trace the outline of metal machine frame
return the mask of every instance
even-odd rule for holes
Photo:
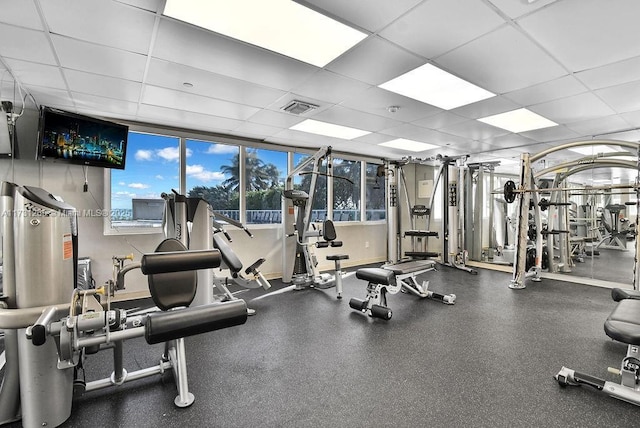
[[[328,260],[333,260],[335,264],[335,269],[333,274],[319,272],[317,259],[313,247],[341,247],[343,242],[335,240],[335,232],[332,220],[325,220],[322,227],[316,228],[312,221],[313,200],[315,195],[318,176],[323,175],[333,178],[332,169],[332,147],[323,147],[296,167],[287,177],[283,194],[283,208],[282,223],[284,232],[282,237],[283,253],[283,271],[282,282],[287,283],[293,282],[296,290],[302,290],[306,288],[327,288],[336,287],[337,298],[342,298],[342,280],[349,274],[342,271],[340,261],[349,258],[344,254],[326,256]],[[311,178],[309,193],[293,188],[293,177],[299,174],[309,174]],[[295,237],[295,252],[291,254],[289,242],[291,237]],[[326,173],[321,172],[321,166],[326,163],[327,169]],[[305,171],[311,165],[311,171]],[[312,242],[313,237],[316,241]]]

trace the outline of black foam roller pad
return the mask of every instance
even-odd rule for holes
[[[164,312],[156,312],[148,315],[145,325],[145,339],[148,344],[154,344],[234,326],[244,324],[247,319],[247,307],[244,300],[234,300],[229,302],[216,303],[183,309]]]
[[[193,250],[189,251],[161,252],[146,254],[141,258],[141,270],[144,275],[164,273],[213,268],[220,266],[221,260],[221,256],[219,250]]]

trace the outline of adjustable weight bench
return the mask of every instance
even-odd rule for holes
[[[621,375],[621,384],[608,381],[564,367],[554,377],[561,387],[588,385],[613,397],[640,406],[640,292],[632,290],[612,289],[612,298],[619,302],[607,319],[604,324],[605,333],[611,338],[617,341],[628,345],[627,353],[622,361],[620,369],[609,368],[609,372]]]
[[[387,307],[386,294],[395,294],[400,291],[409,292],[421,298],[427,298],[437,300],[447,304],[455,304],[456,294],[441,294],[428,290],[429,282],[424,280],[421,284],[417,282],[416,276],[420,274],[435,270],[435,262],[431,260],[415,260],[401,263],[384,265],[380,268],[365,268],[356,270],[356,277],[368,281],[367,294],[364,300],[352,298],[349,304],[351,308],[367,313],[371,316],[387,320],[391,319],[392,311]]]

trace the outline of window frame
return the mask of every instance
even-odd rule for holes
[[[130,124],[129,132],[148,133],[178,138],[180,155],[179,164],[179,192],[186,194],[186,167],[187,163],[186,152],[186,146],[187,140],[194,140],[239,146],[240,152],[240,192],[239,217],[242,223],[246,223],[246,179],[245,158],[247,149],[259,149],[277,151],[281,151],[287,154],[288,175],[294,167],[294,157],[296,153],[309,155],[313,155],[316,150],[265,143],[260,140],[186,130],[175,128],[136,124]],[[366,163],[380,163],[381,159],[353,155],[346,153],[334,153],[341,159],[360,162],[360,220],[341,221],[340,224],[348,225],[353,224],[379,224],[387,222],[386,218],[381,220],[366,220]],[[136,226],[124,228],[113,228],[110,221],[110,215],[105,215],[103,222],[103,235],[108,236],[145,235],[163,233],[163,227],[150,227]],[[103,212],[111,214],[111,203],[112,188],[110,169],[104,169],[104,175]],[[327,218],[333,218],[333,182],[332,177],[327,177]],[[251,229],[275,229],[281,227],[281,223],[253,223],[249,225]],[[388,208],[385,203],[385,210]]]

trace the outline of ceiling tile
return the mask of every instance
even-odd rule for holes
[[[326,122],[359,129],[372,132],[379,131],[383,129],[400,125],[400,121],[394,120],[389,118],[361,112],[340,106],[334,106],[313,116],[313,119]]]
[[[153,56],[164,60],[205,70],[242,80],[287,91],[308,79],[318,68],[308,64],[250,45],[164,17],[160,22],[153,51]]]
[[[520,106],[512,101],[500,96],[494,97],[456,108],[451,110],[452,113],[469,118],[475,119],[489,116],[513,110],[520,108]]]
[[[151,59],[146,78],[146,83],[171,89],[234,102],[251,106],[262,107],[269,105],[279,98],[286,94],[286,92],[209,72],[199,69],[157,59]],[[186,82],[191,83],[194,87],[188,88],[182,84]]]
[[[640,81],[637,81],[612,87],[596,90],[595,93],[598,96],[611,107],[619,113],[635,111],[640,109]]]
[[[4,24],[0,24],[0,41],[11,41],[11,43],[0,43],[0,56],[17,59],[47,64],[56,65],[56,60],[46,36],[44,32],[26,29],[12,26]]]
[[[299,131],[289,129],[285,129],[270,137],[278,139],[281,138],[291,141],[311,143],[316,145],[316,147],[330,146],[334,147],[346,140],[316,134]]]
[[[9,23],[13,25],[39,30],[43,29],[39,14],[32,0],[22,0],[18,1],[6,1],[2,3],[2,12],[0,15],[0,22]]]
[[[443,128],[442,127],[442,132],[444,132],[455,135],[473,140],[483,140],[487,138],[503,135],[510,132],[481,122],[474,120],[470,120]]]
[[[164,4],[165,4],[165,0],[115,0],[118,2],[154,12],[156,12],[163,8]]]
[[[393,136],[380,133],[371,133],[361,137],[351,140],[367,144],[374,144],[376,145],[381,143],[390,141],[397,138]]]
[[[214,116],[223,117],[240,120],[246,120],[252,115],[259,111],[257,108],[193,94],[149,85],[145,85],[141,103],[152,105],[161,106],[171,106],[176,109],[200,113]]]
[[[302,4],[321,11],[325,11],[334,16],[352,23],[371,32],[375,32],[386,26],[391,22],[422,1],[423,0],[396,0],[392,1],[384,0],[351,0],[347,1],[341,0],[299,0],[298,3]]]
[[[74,107],[74,103],[69,94],[66,90],[47,88],[42,87],[30,86],[29,91],[36,101],[39,106],[46,106],[57,107],[63,109],[68,109]]]
[[[381,36],[393,42],[427,58],[433,58],[463,44],[504,24],[504,20],[490,8],[480,1],[456,0],[432,0],[423,3],[397,20],[380,32]]]
[[[384,135],[389,135],[395,138],[404,138],[443,146],[447,144],[452,144],[457,145],[466,143],[469,140],[460,137],[420,127],[410,124],[405,124],[391,128],[388,128],[381,131]]]
[[[586,135],[597,136],[600,134],[628,129],[629,127],[628,123],[622,118],[616,115],[617,116],[611,116],[566,124],[567,127],[581,135]]]
[[[534,140],[542,143],[567,139],[571,139],[579,137],[579,134],[569,129],[565,126],[556,126],[552,127],[546,128],[530,131],[519,133],[521,135]]]
[[[142,104],[138,110],[138,117],[160,125],[171,125],[183,128],[191,128],[195,130],[219,132],[225,131],[229,132],[242,124],[241,121],[223,117],[218,117],[210,115],[177,109]]]
[[[141,82],[142,80],[146,63],[146,56],[126,51],[85,42],[56,35],[52,35],[51,37],[59,57],[61,66],[67,68],[134,81]]]
[[[524,1],[502,0],[488,0],[511,18],[516,18],[525,14],[529,14],[542,7],[543,7],[558,0],[552,0]]]
[[[566,71],[531,41],[512,27],[506,26],[471,42],[438,58],[436,62],[446,69],[455,71],[457,75],[483,88],[498,94],[512,91],[530,86],[565,75]]]
[[[598,89],[630,82],[638,79],[640,75],[640,56],[596,68],[579,72],[575,76],[587,86],[591,89]]]
[[[640,130],[632,130],[616,133],[608,134],[606,138],[611,139],[625,141],[640,142]]]
[[[442,111],[440,108],[408,98],[398,94],[381,89],[377,87],[371,87],[371,88],[349,99],[342,103],[343,106],[353,109],[363,111],[380,116],[384,116],[394,120],[405,122],[411,122],[418,119],[434,115]],[[398,107],[397,112],[389,111],[390,106]]]
[[[640,15],[640,3],[636,0],[620,0],[604,2],[600,0],[562,0],[523,18],[518,21],[519,25],[570,70],[574,72],[585,70],[640,55],[640,45],[638,41],[637,22]]]
[[[102,0],[86,0],[79,2],[75,0],[49,0],[39,2],[46,17],[47,24],[51,33],[70,37],[102,45],[144,54],[148,54],[155,18],[155,14],[126,6],[120,3],[112,1],[106,2]],[[77,17],[96,16],[100,19],[72,19]]]
[[[529,138],[516,134],[509,134],[487,138],[481,141],[490,145],[494,148],[510,148],[524,146],[528,146],[537,144],[538,142]]]
[[[446,111],[418,120],[412,122],[412,124],[423,127],[436,130],[459,123],[464,122],[468,120],[468,118],[457,115],[457,114]]]
[[[65,69],[64,71],[69,87],[72,92],[76,92],[133,102],[138,102],[140,96],[142,85],[141,83],[98,75],[69,69]]]
[[[636,126],[640,127],[640,110],[637,111],[622,113],[620,116],[632,126]]]
[[[575,77],[567,75],[560,78],[556,79],[504,94],[505,97],[514,101],[523,106],[528,106],[541,103],[582,93],[587,91],[584,85],[579,82]]]
[[[22,84],[28,86],[32,85],[60,89],[67,89],[65,82],[59,68],[55,66],[36,63],[10,59],[5,60],[15,78]]]
[[[288,128],[306,119],[306,116],[298,116],[283,112],[279,112],[263,109],[251,116],[248,121],[254,123],[273,126],[281,128]]]
[[[595,118],[599,116],[609,116],[616,113],[596,96],[590,93],[585,93],[528,107],[529,109],[539,114],[548,119],[560,124]]]
[[[327,101],[334,104],[338,104],[347,99],[362,93],[370,87],[368,84],[324,70],[320,70],[307,80],[296,87],[292,88],[292,91],[303,96]]]
[[[282,130],[282,128],[266,125],[249,122],[245,122],[240,125],[232,131],[239,136],[248,136],[254,138],[258,138],[262,139],[276,134]]]
[[[78,111],[81,113],[86,110],[92,110],[101,112],[122,113],[128,115],[135,115],[137,110],[137,103],[118,100],[91,95],[71,92]]]
[[[423,64],[424,60],[378,37],[371,36],[329,64],[324,68],[372,85],[378,85],[399,75]]]

